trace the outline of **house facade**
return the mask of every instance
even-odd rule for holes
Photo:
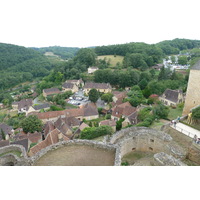
[[[74,93],[78,91],[79,89],[77,85],[69,82],[65,82],[62,86],[62,91],[64,92],[68,91],[72,91],[72,93]]]
[[[110,84],[108,83],[98,83],[90,82],[86,82],[85,86],[84,87],[84,91],[86,94],[87,96],[89,92],[89,91],[94,88],[95,89],[100,92],[103,93],[110,93],[112,92],[112,88]]]
[[[166,89],[165,91],[159,98],[160,101],[167,106],[177,106],[177,104],[184,102],[184,98],[182,90],[176,90]]]

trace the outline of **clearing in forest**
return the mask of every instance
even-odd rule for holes
[[[106,59],[106,61],[110,61],[110,67],[115,67],[117,63],[120,63],[121,66],[124,58],[124,56],[115,55],[117,56],[113,55],[101,55],[103,56],[98,56],[98,59],[102,59],[102,61],[105,57]]]

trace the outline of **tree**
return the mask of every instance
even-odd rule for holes
[[[105,93],[107,94],[103,94],[101,97],[101,101],[102,100],[108,103],[114,101],[112,100],[113,94],[111,93]]]
[[[22,127],[24,132],[27,133],[29,132],[34,133],[36,131],[41,132],[42,130],[42,122],[39,118],[38,120],[38,117],[34,115],[31,115],[27,117],[23,120],[22,119],[21,126]]]
[[[175,63],[176,59],[175,56],[171,56],[171,59],[172,63]]]
[[[111,127],[109,126],[101,126],[99,127],[87,127],[81,131],[80,138],[83,139],[91,139],[104,135],[111,135],[113,131]]]
[[[187,61],[187,56],[179,56],[178,59],[178,64],[183,65],[187,65],[188,59]]]
[[[96,103],[99,97],[99,92],[95,89],[94,88],[90,90],[89,93],[89,100],[92,102]]]
[[[160,101],[153,109],[153,113],[156,118],[161,119],[159,118],[166,119],[167,119],[169,112],[169,108],[161,103]]]
[[[200,120],[200,107],[198,107],[192,110],[192,118],[196,120]]]

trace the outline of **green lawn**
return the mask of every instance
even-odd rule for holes
[[[115,55],[117,56],[111,55],[101,55],[103,56],[98,56],[98,59],[102,59],[102,61],[105,57],[107,62],[108,61],[110,60],[110,66],[111,68],[116,66],[117,63],[120,63],[122,66],[122,64],[124,57],[122,56]]]
[[[18,156],[19,158],[21,156],[21,152],[19,151],[11,151],[9,152],[8,152],[0,154],[0,157],[7,154],[11,153]]]
[[[178,107],[175,109],[174,109],[170,107],[170,111],[168,117],[169,120],[177,119],[178,115],[180,118],[182,115],[183,108],[178,108]]]
[[[150,127],[151,128],[155,129],[160,130],[161,128],[165,123],[165,122],[158,121],[154,121]]]

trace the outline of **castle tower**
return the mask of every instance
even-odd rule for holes
[[[187,90],[186,95],[185,103],[183,111],[183,116],[189,114],[191,109],[199,105],[200,105],[200,60],[198,60],[198,62],[191,68],[189,77]]]

